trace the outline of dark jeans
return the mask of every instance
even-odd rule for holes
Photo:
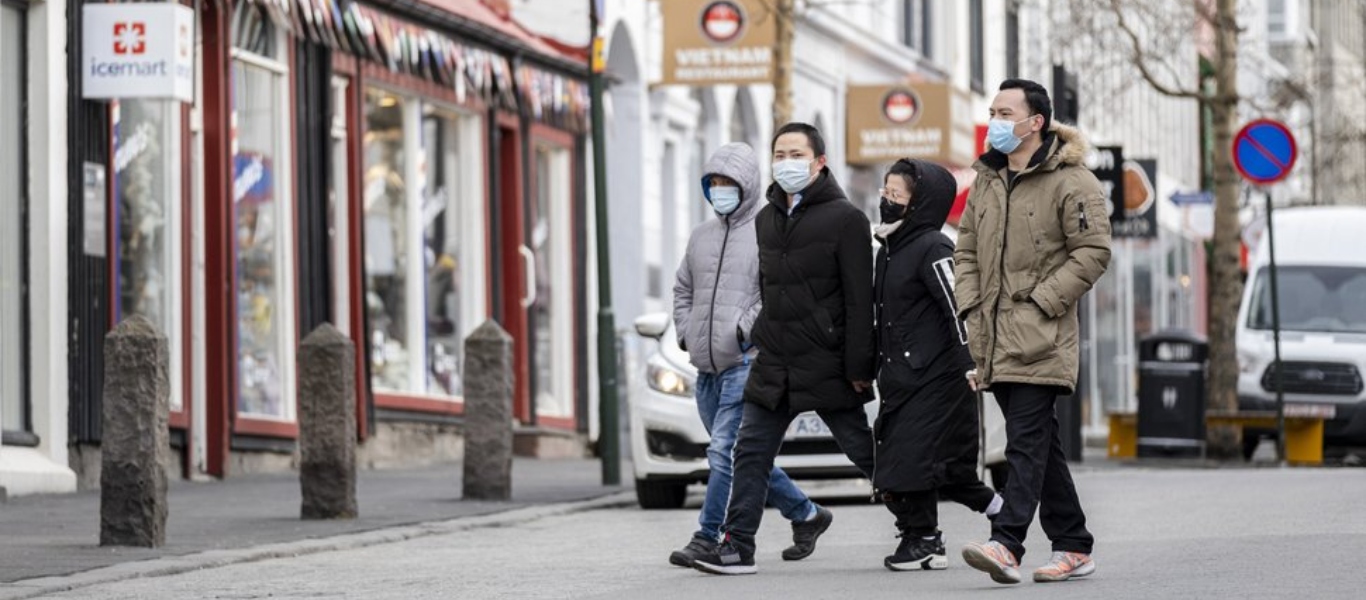
[[[936,489],[911,492],[893,492],[886,495],[887,508],[896,516],[896,528],[906,535],[928,537],[938,533],[938,501],[942,498],[962,504],[975,512],[982,513],[986,511],[995,496],[995,492],[979,480],[969,482],[945,485]]]
[[[1094,539],[1086,527],[1086,520],[1063,452],[1055,407],[1057,388],[1024,384],[996,384],[991,387],[1006,421],[1009,478],[1003,494],[1004,504],[993,524],[992,539],[1004,545],[1019,559],[1025,555],[1024,542],[1037,508],[1042,526],[1055,551],[1091,553]]]
[[[771,471],[789,425],[795,419],[785,398],[775,411],[747,401],[734,448],[733,479],[722,534],[745,556],[753,556],[755,549],[755,537],[761,521],[768,491]],[[861,406],[848,409],[817,412],[831,432],[840,448],[865,475],[871,478],[874,462],[873,438],[866,414]]]

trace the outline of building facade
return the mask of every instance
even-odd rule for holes
[[[68,92],[65,70],[68,23],[62,2],[5,0],[0,6],[0,250],[0,442],[0,487],[11,495],[73,491],[77,480],[68,465],[68,399],[65,372],[68,349],[66,325],[67,285],[67,122],[63,100]]]
[[[72,238],[70,337],[71,463],[86,485],[97,485],[104,334],[132,315],[145,316],[166,333],[170,345],[172,434],[180,476],[216,476],[290,468],[297,460],[298,345],[314,329],[329,322],[353,340],[357,351],[356,411],[362,467],[450,460],[461,456],[463,339],[487,319],[498,323],[514,338],[515,398],[519,451],[541,455],[555,440],[581,454],[587,417],[582,323],[585,309],[585,134],[588,128],[587,53],[542,39],[512,20],[508,3],[459,0],[318,3],[228,0],[196,4],[193,101],[154,99],[81,100],[79,53],[70,58],[73,169],[87,163],[107,173],[107,203],[93,206],[76,189],[67,194],[72,228],[106,210],[107,245],[84,249]]]

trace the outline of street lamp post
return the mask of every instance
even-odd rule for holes
[[[610,259],[608,233],[608,212],[606,178],[603,96],[605,62],[599,21],[603,0],[590,0],[590,31],[592,38],[590,57],[590,84],[594,182],[596,221],[596,241],[599,302],[598,320],[599,420],[599,449],[603,485],[614,486],[620,484],[619,402],[618,396],[615,321],[611,300]]]

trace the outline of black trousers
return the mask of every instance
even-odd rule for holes
[[[938,534],[938,502],[941,498],[957,502],[976,512],[983,513],[988,509],[996,493],[978,479],[970,482],[950,484],[934,489],[911,492],[890,492],[884,496],[888,509],[896,516],[896,528],[905,535],[926,537]]]
[[[1025,384],[997,384],[990,387],[1003,412],[1006,423],[1009,478],[1003,494],[1004,506],[994,521],[992,539],[1004,545],[1019,559],[1025,555],[1024,542],[1037,510],[1044,531],[1052,543],[1052,551],[1091,553],[1094,539],[1086,527],[1086,520],[1062,448],[1055,408],[1057,388]]]
[[[769,475],[788,428],[795,417],[789,409],[788,401],[784,399],[775,411],[750,402],[745,402],[744,413],[733,452],[733,480],[722,533],[744,556],[753,556],[755,549],[755,537],[761,521],[768,491]],[[841,410],[817,411],[841,449],[866,476],[871,478],[874,464],[873,436],[862,406]]]

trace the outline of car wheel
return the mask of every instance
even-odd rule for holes
[[[1008,463],[1003,462],[987,466],[991,477],[993,488],[999,493],[1003,493],[1009,477],[1009,472]]]
[[[686,499],[687,487],[686,483],[666,481],[655,481],[636,479],[635,490],[640,508],[652,510],[661,509],[677,509],[683,507]]]

